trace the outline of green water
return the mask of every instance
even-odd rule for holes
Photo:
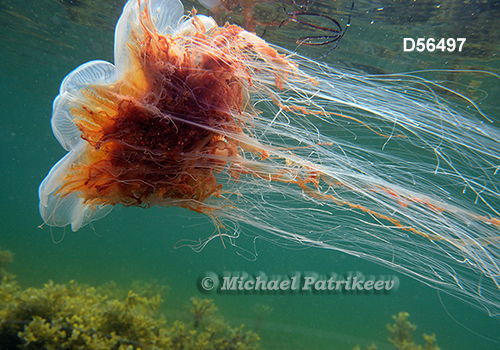
[[[0,97],[2,104],[0,120],[1,165],[0,246],[15,252],[15,261],[11,268],[23,286],[40,286],[49,280],[62,284],[72,279],[97,286],[112,280],[125,287],[133,280],[157,280],[172,287],[162,311],[173,318],[184,310],[191,296],[203,296],[196,287],[197,276],[205,272],[240,271],[285,274],[292,271],[343,272],[359,270],[365,274],[394,274],[391,270],[338,252],[315,249],[299,250],[281,247],[259,239],[255,246],[258,255],[254,261],[243,258],[231,247],[223,247],[219,240],[214,240],[199,254],[188,248],[175,248],[180,239],[206,238],[214,231],[213,223],[207,218],[185,210],[166,208],[141,209],[117,207],[105,218],[76,232],[37,228],[42,222],[38,213],[38,186],[54,163],[66,154],[53,136],[50,127],[52,100],[57,95],[61,80],[78,65],[93,59],[112,60],[114,26],[123,6],[123,1],[2,1],[0,5],[0,38],[1,42]],[[442,349],[500,349],[500,322],[459,301],[399,274],[400,284],[399,290],[389,295],[212,295],[226,320],[234,326],[243,323],[251,329],[256,327],[265,349],[351,349],[358,344],[362,346],[375,342],[379,349],[391,349],[385,324],[392,323],[391,316],[401,311],[408,311],[418,327],[413,338],[422,345],[421,333],[435,333]],[[494,2],[452,2],[439,8],[431,2],[419,7],[421,3],[391,1],[386,4],[380,3],[356,2],[349,29],[338,48],[323,60],[332,64],[385,73],[434,68],[458,69],[471,67],[499,72],[500,14],[499,5]],[[465,35],[472,48],[461,55],[402,54],[402,36],[417,37],[421,32],[444,36]],[[297,30],[293,23],[282,28],[269,27],[264,36],[268,40],[294,49]],[[308,3],[309,10],[329,14],[346,22],[350,1],[327,2]],[[499,85],[482,85],[489,94],[480,105],[493,116],[499,115]],[[255,304],[269,305],[274,310],[258,325]],[[467,82],[450,81],[452,76],[442,76],[453,87],[466,86]],[[307,52],[316,59],[324,53],[324,47]],[[236,8],[232,16],[238,19]],[[277,11],[274,3],[270,8]]]

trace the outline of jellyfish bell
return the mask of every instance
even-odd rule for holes
[[[199,0],[200,4],[201,4],[206,8],[210,10],[212,10],[222,2],[219,0]]]
[[[128,46],[132,32],[141,26],[139,3],[131,0],[126,5],[116,28],[115,37],[115,65],[104,61],[92,61],[82,65],[69,74],[61,84],[60,92],[53,103],[53,116],[51,122],[54,134],[59,142],[69,153],[53,167],[39,188],[40,212],[46,223],[52,226],[65,226],[70,224],[74,232],[91,221],[100,219],[111,211],[112,206],[105,202],[95,205],[75,192],[60,194],[61,184],[65,182],[72,170],[85,162],[84,157],[92,157],[97,147],[92,148],[88,140],[84,139],[81,130],[82,126],[77,122],[80,118],[89,121],[80,113],[89,113],[94,116],[100,113],[109,113],[104,101],[91,86],[102,86],[108,88],[117,96],[127,96],[124,100],[136,93],[140,94],[137,79],[141,79],[129,71],[134,68],[136,63]],[[168,3],[153,1],[149,3],[150,23],[159,32],[166,34],[185,35],[195,30],[191,20],[181,22],[183,8],[181,2],[173,1]],[[205,16],[196,16],[206,31],[216,25],[213,19]],[[91,108],[97,111],[95,115]]]
[[[74,231],[108,214],[114,205],[137,206],[178,206],[211,216],[219,232],[191,248],[200,249],[215,236],[236,245],[240,230],[253,231],[280,244],[284,242],[336,250],[390,266],[429,285],[480,306],[492,315],[500,313],[500,227],[499,202],[500,132],[472,100],[422,77],[406,74],[371,77],[347,70],[332,68],[270,44],[235,25],[218,26],[212,18],[194,14],[183,18],[183,6],[178,0],[130,1],[126,4],[115,31],[115,64],[96,60],[80,66],[65,78],[53,105],[52,128],[57,139],[68,152],[51,170],[39,188],[41,216],[49,226],[71,226]],[[441,92],[460,100],[462,104],[447,102]],[[493,73],[478,73],[497,79]]]

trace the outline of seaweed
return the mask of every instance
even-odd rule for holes
[[[121,294],[116,286],[111,284],[103,288],[95,288],[72,281],[66,284],[56,284],[50,281],[41,288],[33,288],[21,289],[14,281],[4,278],[0,284],[0,343],[4,350],[74,349],[97,350],[154,350],[158,349],[229,350],[247,350],[259,349],[259,338],[256,333],[244,330],[243,326],[233,328],[225,322],[216,314],[217,310],[212,300],[192,298],[193,325],[175,321],[170,324],[162,317],[158,316],[158,311],[167,288],[155,282],[151,284],[143,284],[144,290],[140,292],[138,283],[134,287],[138,292],[130,290],[124,299],[113,298],[113,294]],[[115,293],[106,293],[114,288]]]
[[[262,324],[266,321],[270,314],[272,314],[274,310],[270,305],[258,303],[254,306],[253,311],[255,315],[255,319],[254,330],[257,331],[261,328]]]
[[[204,321],[210,320],[210,317],[218,310],[214,303],[212,299],[203,299],[196,297],[191,297],[192,305],[190,312],[193,316],[193,326],[195,329],[199,328],[200,324]]]
[[[12,252],[8,250],[3,250],[0,246],[0,279],[2,279],[5,277],[13,276],[8,273],[6,269],[8,265],[9,265],[13,262],[13,258],[14,256]]]
[[[396,315],[392,316],[395,322],[392,326],[389,324],[385,325],[392,336],[387,340],[398,350],[440,350],[436,343],[436,338],[434,332],[432,335],[422,334],[425,341],[425,346],[417,345],[413,340],[413,334],[417,327],[418,326],[408,321],[409,313],[405,312],[399,312],[397,316]],[[372,344],[366,347],[366,350],[377,350],[376,344]],[[353,350],[359,350],[360,346],[356,346]]]

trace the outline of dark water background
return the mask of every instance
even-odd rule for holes
[[[174,249],[179,240],[205,238],[215,230],[209,219],[186,210],[167,208],[142,209],[117,207],[105,218],[74,233],[67,229],[62,243],[54,244],[62,238],[63,230],[39,229],[37,188],[49,170],[65,153],[53,136],[50,128],[51,104],[65,75],[82,63],[92,59],[113,60],[113,30],[125,1],[70,0],[64,1],[37,0],[17,1],[0,0],[1,65],[0,70],[0,163],[2,167],[0,186],[0,246],[16,253],[12,269],[23,286],[41,286],[50,279],[60,284],[72,279],[97,286],[112,280],[125,287],[135,280],[157,280],[172,287],[162,312],[174,319],[189,303],[189,297],[200,294],[196,287],[196,278],[205,271],[221,272],[225,270],[285,274],[292,271],[343,272],[358,270],[366,274],[393,274],[391,270],[336,252],[317,249],[294,250],[258,240],[256,244],[258,256],[254,262],[242,258],[230,247],[225,248],[215,239],[199,254],[188,248]],[[500,320],[399,274],[400,290],[389,295],[269,296],[212,296],[225,318],[233,325],[244,323],[250,328],[257,327],[266,349],[351,349],[357,344],[364,346],[374,341],[380,349],[391,349],[385,324],[392,323],[391,316],[403,311],[410,312],[410,320],[419,325],[413,339],[423,344],[422,333],[436,333],[441,349],[500,349]],[[500,61],[500,6],[497,1],[449,1],[445,3],[410,1],[356,2],[349,29],[336,50],[322,60],[329,63],[379,74],[426,69],[483,69],[499,73]],[[257,3],[254,15],[262,23],[280,23],[286,11],[301,9],[331,15],[345,25],[352,2],[327,0],[305,3]],[[471,82],[489,93],[475,96],[483,109],[498,119],[500,107],[498,81],[466,75],[444,73],[434,78],[466,93]],[[424,37],[467,37],[464,53],[403,53],[402,37]],[[265,39],[293,49],[300,30],[293,22],[282,27],[258,25],[257,30]],[[219,14],[222,18],[242,23],[241,7],[235,2],[231,12]],[[257,304],[269,305],[273,310],[261,324],[254,309]],[[314,49],[299,47],[298,52],[317,58],[329,50],[326,46]]]

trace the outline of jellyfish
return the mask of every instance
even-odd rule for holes
[[[212,18],[192,12],[185,17],[180,0],[132,0],[127,2],[115,30],[114,64],[93,60],[75,69],[63,81],[53,105],[52,128],[55,137],[68,152],[50,171],[39,187],[40,213],[46,225],[64,227],[70,224],[73,231],[108,214],[115,205],[146,207],[160,206],[185,208],[211,217],[217,230],[192,249],[199,250],[216,237],[236,247],[242,233],[265,238],[275,243],[330,249],[382,264],[457,297],[495,316],[500,312],[500,227],[499,202],[500,132],[475,102],[463,95],[415,74],[370,75],[325,65],[269,43],[234,24],[218,25]],[[499,79],[493,73],[478,72]]]

